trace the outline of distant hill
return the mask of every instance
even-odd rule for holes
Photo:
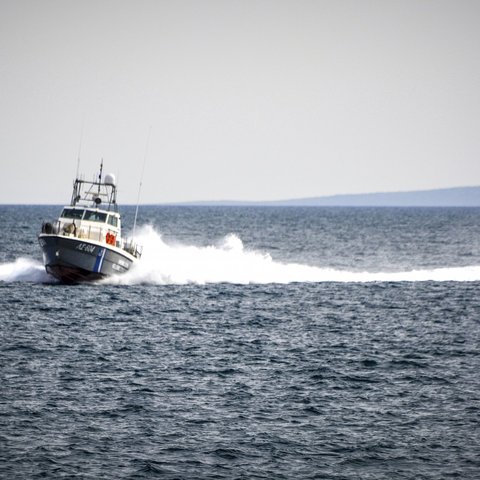
[[[240,206],[244,205],[257,206],[344,206],[367,207],[371,206],[412,207],[447,207],[449,206],[480,207],[480,186],[474,187],[460,187],[440,189],[400,192],[391,192],[360,194],[339,195],[264,202],[252,202],[232,201],[192,202],[182,204],[184,205],[211,205]]]
[[[480,187],[459,187],[453,188],[404,192],[393,192],[362,194],[340,195],[290,200],[281,203],[286,205],[311,206],[422,206],[480,206]]]

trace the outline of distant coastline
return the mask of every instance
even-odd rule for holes
[[[168,204],[173,205],[204,206],[323,206],[356,207],[472,207],[480,207],[480,186],[473,186],[469,187],[459,187],[425,190],[398,192],[386,192],[362,194],[350,194],[271,201],[237,201],[233,200],[215,201],[177,202]]]

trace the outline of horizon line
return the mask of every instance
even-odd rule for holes
[[[214,204],[218,205],[227,204],[232,206],[237,205],[248,205],[283,204],[295,202],[330,200],[340,198],[346,198],[372,196],[392,195],[403,195],[451,191],[458,190],[480,189],[480,185],[468,185],[466,186],[445,187],[413,190],[380,191],[361,193],[340,193],[327,195],[309,196],[271,200],[237,200],[233,199],[211,200],[186,200],[170,201],[144,202],[139,203],[139,205],[158,205],[185,206]],[[37,205],[52,206],[65,205],[65,203],[58,202],[46,203],[21,203],[14,202],[10,203],[1,203],[0,205]],[[134,206],[138,204],[128,202],[120,204],[126,206]],[[325,205],[329,207],[334,205]]]

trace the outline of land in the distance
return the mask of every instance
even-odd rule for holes
[[[320,206],[377,207],[383,206],[394,207],[480,207],[480,185],[471,187],[460,187],[426,190],[399,192],[390,192],[359,194],[351,194],[327,196],[271,201],[236,201],[232,200],[218,201],[204,201],[175,203],[181,205],[236,206]]]

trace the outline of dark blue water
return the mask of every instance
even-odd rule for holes
[[[0,317],[1,327],[0,376],[0,477],[5,478],[219,478],[433,479],[446,478],[475,479],[480,476],[480,271],[480,209],[399,209],[143,208],[141,223],[155,226],[140,233],[146,247],[145,262],[135,275],[103,284],[61,286],[44,275],[36,235],[42,219],[57,215],[58,207],[0,207]],[[127,224],[133,209],[126,209]]]

